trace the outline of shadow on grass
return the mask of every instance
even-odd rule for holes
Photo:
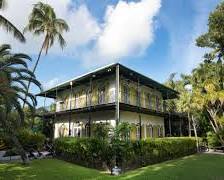
[[[61,160],[53,159],[33,160],[29,166],[24,166],[18,163],[8,163],[0,164],[0,179],[8,180],[15,179],[36,179],[41,180],[50,179],[56,180],[60,179],[64,180],[77,179],[103,179],[101,180],[110,179],[141,179],[164,180],[187,180],[191,179],[204,180],[224,180],[224,171],[223,167],[224,161],[224,156],[218,155],[204,155],[198,154],[196,155],[188,156],[182,158],[161,163],[137,169],[115,177],[98,170],[92,169],[87,168],[69,163]]]
[[[36,177],[36,174],[34,173],[30,173],[30,169],[32,168],[28,165],[23,165],[20,163],[3,163],[1,164],[0,165],[0,179],[6,179],[7,177],[7,180],[14,179],[32,178]]]
[[[198,156],[192,155],[191,156],[187,156],[182,158],[177,159],[164,162],[158,164],[152,165],[146,167],[140,168],[136,170],[129,172],[126,173],[119,178],[122,179],[135,179],[139,177],[141,177],[141,179],[152,177],[160,177],[159,179],[179,179],[179,177],[178,176],[174,177],[167,176],[164,172],[169,171],[176,168],[176,167],[180,167],[184,165],[188,160],[193,161],[194,161],[198,160]]]

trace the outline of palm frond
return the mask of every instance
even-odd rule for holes
[[[25,38],[21,32],[9,21],[4,17],[1,15],[0,16],[0,26],[1,26],[8,32],[9,32],[13,33],[14,37],[20,41],[23,42],[25,42]]]
[[[0,0],[0,9],[4,9],[6,5],[6,1],[4,0]]]

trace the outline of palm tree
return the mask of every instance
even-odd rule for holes
[[[25,42],[25,38],[21,32],[6,18],[0,14],[0,26],[1,26],[5,29],[6,29],[7,32],[9,32],[13,33],[14,37],[20,41],[23,42]],[[6,4],[5,0],[0,0],[0,10],[3,10],[5,6],[5,2]]]
[[[14,123],[10,119],[10,114],[15,111],[19,114],[18,125],[22,125],[24,118],[24,113],[21,105],[21,101],[28,105],[31,108],[35,107],[37,103],[35,96],[27,92],[27,88],[26,82],[29,81],[35,84],[39,87],[41,86],[39,82],[35,79],[35,77],[33,73],[27,69],[27,65],[26,61],[32,59],[25,54],[20,53],[18,54],[13,54],[10,52],[11,48],[9,45],[1,45],[0,48],[0,123],[4,129],[6,133],[10,134],[10,136],[18,149],[23,161],[26,162],[27,158],[24,150],[17,138],[14,129]],[[29,98],[28,100],[24,98],[25,96]]]
[[[29,32],[33,32],[34,35],[39,35],[44,34],[44,40],[42,44],[36,61],[34,66],[33,73],[35,73],[37,67],[43,50],[45,50],[45,54],[47,54],[50,47],[52,47],[56,39],[57,39],[62,49],[65,47],[66,43],[62,35],[62,34],[65,30],[66,32],[70,29],[69,28],[66,22],[62,19],[57,18],[53,8],[50,5],[40,2],[36,4],[35,4],[32,11],[30,16],[28,25],[25,27],[24,32],[31,31]],[[28,91],[29,89],[30,85],[30,81],[28,85]]]
[[[177,86],[177,82],[175,80],[176,73],[171,73],[168,79],[165,83],[166,86],[174,90],[176,90]],[[172,112],[176,111],[176,100],[174,99],[170,99],[166,100],[166,109],[168,112]]]

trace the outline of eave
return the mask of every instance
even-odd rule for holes
[[[72,79],[58,85],[54,87],[44,91],[36,95],[37,96],[47,97],[52,98],[56,98],[56,91],[58,92],[63,91],[70,88],[70,82],[72,82],[74,87],[77,85],[83,84],[89,82],[91,77],[93,80],[98,79],[111,75],[115,73],[115,68],[118,64],[120,68],[120,74],[134,81],[140,80],[139,81],[140,83],[144,85],[154,89],[161,92],[163,99],[170,99],[177,98],[179,93],[173,89],[169,88],[162,84],[158,82],[127,67],[118,63],[114,63],[95,70],[85,74]]]

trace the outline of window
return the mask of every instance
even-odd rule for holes
[[[153,137],[153,128],[151,124],[149,127],[150,138],[151,137]]]
[[[160,109],[160,99],[157,95],[156,97],[156,110],[159,111]]]
[[[159,125],[158,127],[158,136],[159,138],[161,134],[161,130]]]
[[[79,125],[78,127],[74,127],[73,130],[73,136],[76,137],[81,137],[81,127]]]
[[[163,126],[159,126],[158,130],[159,129],[158,135],[159,137],[163,137]]]
[[[151,137],[152,139],[153,135],[153,130],[152,125],[147,125],[146,129],[147,137]]]
[[[130,97],[129,99],[130,95],[130,90],[128,86],[126,84],[124,87],[124,103],[129,104],[130,102]]]
[[[75,108],[78,108],[79,106],[79,98],[78,94],[75,94]]]
[[[149,109],[152,109],[152,98],[151,94],[148,94],[148,99]]]
[[[102,88],[101,86],[98,90],[98,103],[100,104],[104,104],[105,102],[105,87],[103,86]]]
[[[138,125],[136,125],[136,138],[139,139],[140,139],[140,126]]]
[[[92,99],[92,93],[90,89],[89,88],[86,92],[86,106],[90,106],[92,102],[91,103]]]
[[[139,103],[141,103],[140,98],[141,98],[141,94],[140,91],[136,90],[136,105],[138,106],[142,105]]]
[[[90,124],[88,122],[85,126],[85,133],[86,137],[88,137],[90,132]]]

